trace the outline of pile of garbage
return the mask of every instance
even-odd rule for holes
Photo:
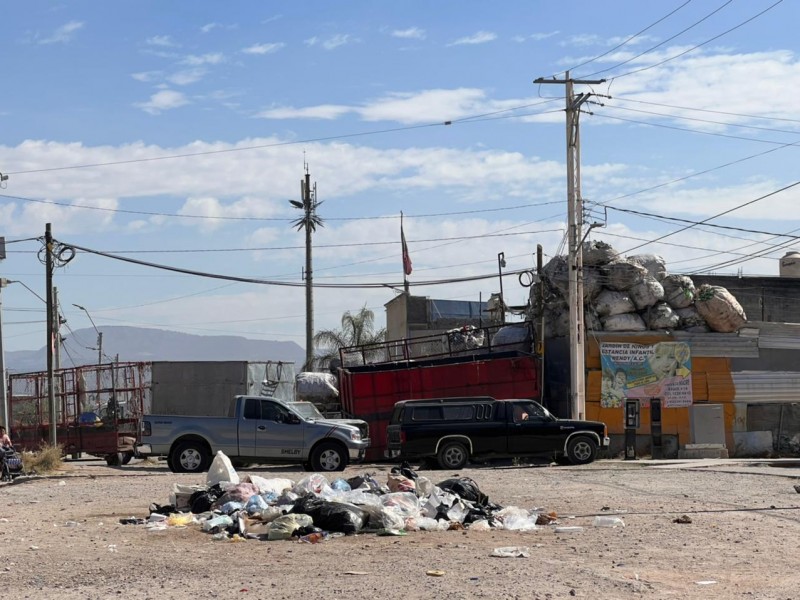
[[[704,284],[696,288],[689,276],[668,273],[664,259],[660,255],[646,254],[623,257],[607,243],[595,241],[583,243],[583,276],[584,322],[587,330],[609,331],[682,330],[692,332],[734,332],[744,326],[747,320],[744,310],[734,296],[724,287]],[[531,288],[531,306],[538,306],[542,292],[544,297],[542,308],[534,311],[534,318],[545,317],[547,332],[554,337],[569,335],[569,310],[568,306],[569,270],[568,257],[560,255],[553,258],[543,267],[539,282]]]
[[[339,478],[330,483],[323,474],[313,473],[297,482],[280,478],[269,479],[249,474],[241,479],[224,453],[218,452],[207,475],[206,485],[175,484],[168,505],[151,504],[148,519],[127,518],[119,521],[124,524],[142,524],[152,531],[161,531],[174,527],[196,526],[218,540],[241,541],[248,539],[267,541],[294,539],[312,543],[336,536],[363,533],[375,533],[379,535],[405,535],[411,531],[480,530],[497,529],[532,531],[539,525],[556,523],[557,515],[537,509],[529,510],[513,507],[503,507],[491,502],[472,479],[464,477],[447,479],[435,485],[406,466],[392,468],[384,485],[367,473],[346,479]]]

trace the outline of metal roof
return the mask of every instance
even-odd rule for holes
[[[751,403],[800,402],[800,372],[770,371],[743,371],[732,373],[735,389],[735,402]]]

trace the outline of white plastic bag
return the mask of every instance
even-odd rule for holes
[[[318,495],[331,493],[332,489],[326,477],[318,473],[314,473],[299,481],[292,489],[293,492],[301,496],[310,493]]]
[[[218,451],[208,471],[206,479],[206,484],[210,487],[222,482],[230,482],[236,484],[240,482],[239,476],[232,465],[231,461],[222,451]]]
[[[406,492],[398,492],[382,495],[380,499],[383,506],[406,518],[419,516],[420,512],[420,507],[419,500],[414,493]]]
[[[257,486],[260,494],[266,494],[271,492],[279,496],[284,490],[292,488],[295,484],[294,480],[282,478],[272,478],[268,479],[254,475],[246,475],[243,480],[252,483]]]

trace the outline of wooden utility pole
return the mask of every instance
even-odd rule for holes
[[[581,105],[588,100],[591,94],[587,93],[574,94],[574,84],[600,84],[606,80],[572,80],[567,70],[564,80],[540,78],[533,81],[538,84],[565,84],[566,112],[567,180],[568,218],[569,306],[571,392],[570,393],[572,419],[585,419],[585,331],[583,301],[582,242],[583,209],[580,178],[580,143],[579,118]]]
[[[53,240],[51,228],[51,224],[47,222],[45,231],[46,269],[46,286],[47,342],[47,387],[49,422],[49,442],[52,447],[57,445],[56,419],[57,415],[55,399],[54,380],[54,348],[55,340],[54,321],[52,317],[54,311],[53,284],[52,286],[54,264],[53,263]]]

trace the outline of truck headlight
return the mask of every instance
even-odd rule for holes
[[[361,441],[361,433],[358,431],[352,431],[350,435],[352,441]]]

